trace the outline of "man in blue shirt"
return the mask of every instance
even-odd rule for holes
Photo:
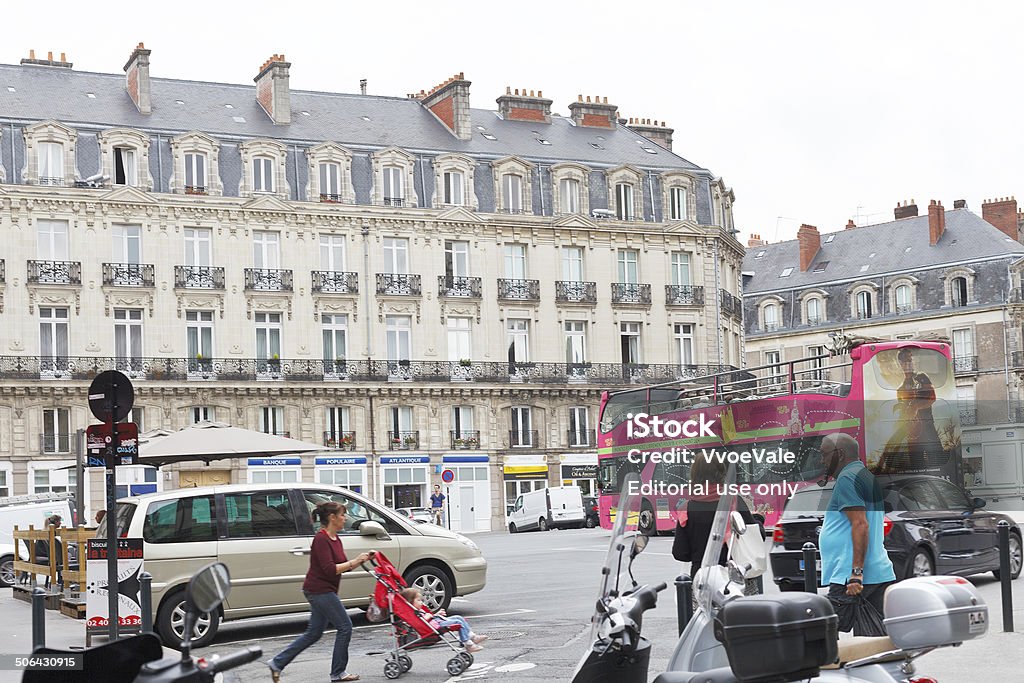
[[[434,493],[430,496],[431,504],[431,511],[434,517],[434,523],[439,526],[443,526],[443,507],[446,496],[441,493],[441,489],[439,485],[434,485]]]
[[[819,540],[822,563],[822,583],[829,586],[829,597],[835,605],[849,599],[844,597],[861,595],[882,614],[884,592],[896,579],[892,564],[884,547],[884,506],[883,495],[873,475],[860,460],[857,441],[848,435],[840,433],[827,435],[822,441],[821,454],[827,476],[835,477],[834,490],[826,509]]]

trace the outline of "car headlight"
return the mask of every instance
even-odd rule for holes
[[[475,551],[479,551],[479,548],[476,543],[469,538],[465,536],[460,534],[456,534],[456,539],[461,543],[471,549]]]

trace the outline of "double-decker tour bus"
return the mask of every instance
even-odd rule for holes
[[[949,341],[898,340],[888,341],[832,334],[829,353],[752,368],[628,390],[602,393],[598,447],[599,510],[602,527],[611,528],[623,480],[629,472],[639,472],[642,501],[639,525],[647,533],[672,530],[689,494],[689,469],[695,455],[722,458],[737,465],[737,485],[744,485],[752,511],[773,527],[789,495],[806,483],[823,479],[820,445],[824,436],[842,431],[857,440],[861,458],[875,474],[928,473],[962,482],[960,450],[961,433]]]

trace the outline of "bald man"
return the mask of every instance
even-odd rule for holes
[[[896,579],[892,564],[884,547],[884,505],[882,492],[873,475],[860,459],[857,441],[846,433],[827,435],[822,441],[821,456],[826,475],[835,478],[834,490],[827,506],[819,540],[822,563],[822,582],[829,586],[829,598],[836,606],[860,595],[883,613],[883,599],[885,591]]]

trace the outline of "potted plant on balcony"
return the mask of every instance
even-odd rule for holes
[[[402,442],[401,438],[397,437],[398,436],[393,436],[391,440],[391,446],[393,450],[398,450],[401,446]]]
[[[476,436],[465,437],[464,442],[466,449],[476,449],[479,445],[479,440]]]
[[[471,359],[467,358],[463,358],[459,360],[459,365],[463,367],[471,367],[472,363]]]
[[[404,444],[406,448],[415,448],[417,443],[417,437],[413,435],[408,435],[404,437]]]
[[[344,434],[340,440],[340,448],[347,449],[351,450],[354,446],[355,442],[355,438],[353,434]]]

